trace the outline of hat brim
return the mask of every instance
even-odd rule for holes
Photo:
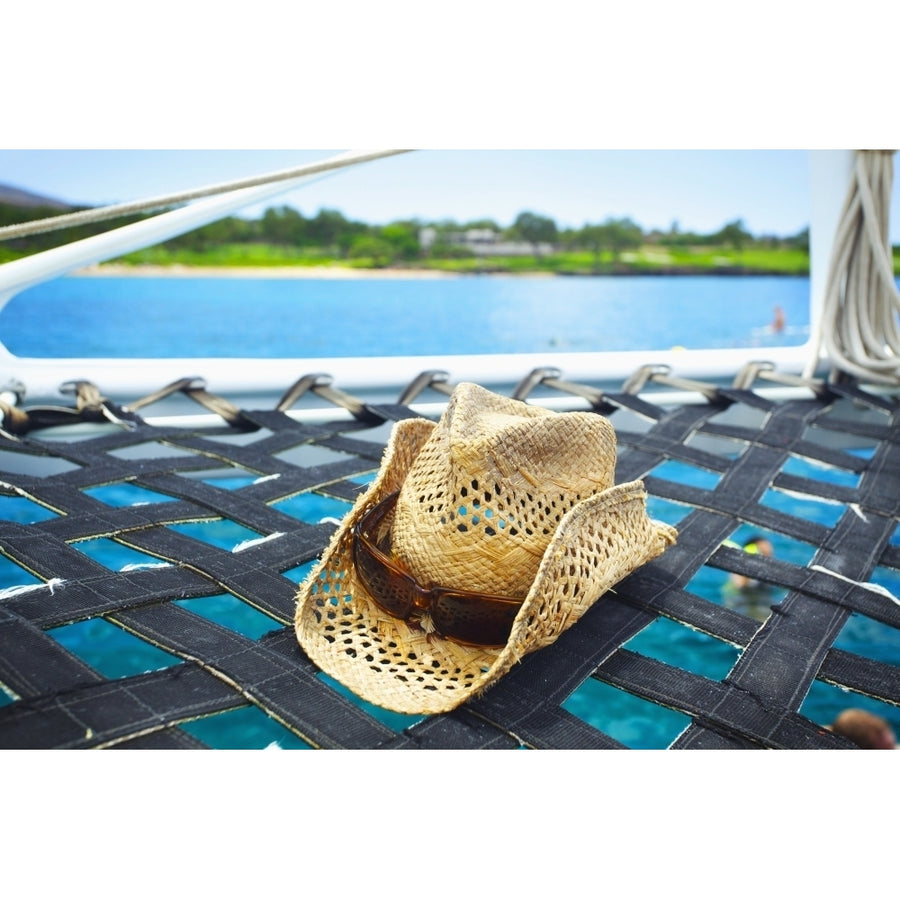
[[[394,425],[379,472],[368,490],[359,497],[321,558],[299,589],[295,625],[299,642],[314,663],[363,699],[399,713],[430,714],[446,712],[485,690],[526,654],[551,643],[619,580],[660,553],[676,539],[675,528],[649,520],[646,511],[646,494],[640,481],[614,486],[577,504],[564,516],[545,551],[536,576],[516,618],[505,647],[493,649],[463,645],[384,613],[371,599],[357,577],[352,558],[352,532],[359,518],[376,503],[401,487],[419,451],[436,426],[431,420],[411,419]]]

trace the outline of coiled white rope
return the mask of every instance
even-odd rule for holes
[[[0,227],[0,240],[10,239],[57,230],[62,228],[99,222],[132,214],[171,207],[192,200],[244,188],[331,171],[339,168],[410,151],[404,150],[382,150],[347,153],[321,162],[308,164],[259,176],[254,176],[148,199],[128,202],[74,212],[8,226]]]
[[[854,170],[834,240],[816,346],[816,358],[823,344],[834,367],[865,380],[885,384],[900,384],[900,329],[897,316],[900,311],[900,297],[894,277],[889,232],[889,212],[893,179],[893,150],[861,150],[856,152]]]

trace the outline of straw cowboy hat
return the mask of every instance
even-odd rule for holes
[[[395,424],[378,473],[333,537],[322,558],[299,589],[295,625],[300,644],[314,663],[364,700],[404,713],[444,713],[485,690],[526,654],[550,644],[612,586],[675,542],[676,529],[648,519],[642,481],[614,485],[615,433],[607,418],[588,412],[558,413],[494,394],[474,384],[462,383],[455,389],[439,423],[417,418]]]

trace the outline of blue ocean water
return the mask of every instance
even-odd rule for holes
[[[34,287],[15,296],[0,313],[0,336],[9,351],[23,357],[249,357],[270,358],[626,350],[803,344],[809,329],[809,279],[801,277],[613,277],[543,278],[483,276],[450,278],[356,279],[65,277]],[[771,332],[775,306],[783,310],[787,325],[779,335]]]
[[[314,280],[206,278],[103,278],[64,278],[17,295],[0,314],[0,334],[8,349],[20,356],[256,357],[537,352],[544,350],[627,350],[804,343],[809,326],[807,278],[507,278]],[[564,706],[632,748],[665,748],[689,723],[688,718],[589,679]],[[171,665],[175,659],[103,620],[56,628],[53,636],[107,677],[121,677]],[[723,678],[737,659],[738,648],[662,619],[634,638],[628,648],[716,679]],[[304,743],[255,708],[249,707],[184,724],[184,728],[215,747],[304,747]],[[194,613],[220,622],[253,639],[283,625],[227,594],[181,602]],[[863,706],[885,717],[900,735],[900,710],[816,682],[800,712],[825,725],[847,706]],[[900,649],[892,632],[875,621],[853,616],[836,645],[900,665]],[[162,563],[109,540],[78,543],[77,548],[112,570]],[[229,521],[174,525],[198,540],[231,550],[257,535]],[[350,506],[310,493],[284,502],[278,509],[308,522],[343,515]],[[841,509],[775,493],[767,502],[779,509],[832,526]],[[91,490],[98,499],[115,507],[169,499],[121,483]],[[687,589],[716,603],[729,603],[725,573],[704,567]],[[0,518],[32,523],[55,514],[20,497],[0,497]],[[0,590],[40,585],[38,580],[0,555]],[[806,564],[816,548],[792,543],[773,533],[777,557]],[[677,526],[690,509],[650,498],[650,515]],[[841,483],[842,473],[815,469],[798,459],[793,473]],[[686,466],[660,475],[704,486],[707,474]],[[417,719],[366,707],[397,731]],[[783,309],[789,327],[777,336],[767,330],[775,305]],[[900,586],[896,573],[878,571],[872,579],[898,595]],[[217,486],[234,490],[248,483],[248,477],[223,478],[215,474]],[[283,574],[299,584],[308,566]]]

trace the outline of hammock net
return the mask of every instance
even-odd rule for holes
[[[900,539],[900,407],[893,397],[844,377],[831,382],[781,377],[767,366],[740,373],[732,386],[683,382],[652,366],[641,370],[615,393],[566,382],[554,371],[532,371],[512,393],[539,405],[545,398],[608,416],[619,438],[616,483],[644,478],[651,514],[678,527],[678,544],[622,581],[551,646],[526,657],[484,695],[444,715],[405,717],[371,707],[319,672],[298,646],[293,627],[296,591],[352,502],[376,473],[392,422],[416,415],[415,401],[449,393],[447,382],[426,372],[392,404],[363,403],[311,376],[300,380],[273,410],[240,409],[190,379],[124,407],[106,400],[94,384],[75,383],[72,408],[3,406],[0,476],[0,748],[197,748],[219,746],[230,720],[242,735],[257,730],[279,746],[325,748],[624,748],[644,746],[627,731],[637,714],[620,697],[673,718],[670,749],[855,748],[803,706],[812,692],[838,689],[851,707],[871,703],[892,712],[900,703]],[[142,413],[173,392],[186,394],[207,410],[186,426],[151,423]],[[334,404],[334,413],[305,421],[296,405],[313,394]],[[743,549],[751,533],[779,548],[774,556]],[[846,650],[844,639],[851,622],[872,636]],[[729,590],[732,575],[752,580],[756,591]],[[693,402],[671,402],[688,388],[697,394]]]

